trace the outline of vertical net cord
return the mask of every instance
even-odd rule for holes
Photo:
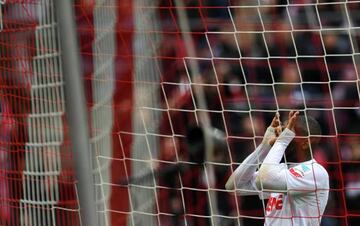
[[[115,71],[114,60],[116,48],[114,28],[117,18],[115,3],[113,0],[97,1],[93,10],[95,39],[93,43],[94,63],[94,72],[92,82],[93,105],[91,108],[91,119],[92,131],[90,140],[92,152],[94,169],[93,170],[94,179],[96,187],[96,197],[99,225],[102,226],[108,226],[110,222],[108,210],[111,193],[110,186],[105,182],[109,182],[111,177],[110,172],[110,166],[112,154],[112,146],[111,135],[113,124],[112,100],[114,91]]]
[[[158,84],[160,83],[159,70],[159,63],[157,57],[160,44],[160,36],[155,33],[146,33],[147,30],[157,31],[159,27],[159,21],[156,10],[157,1],[143,0],[136,0],[134,3],[134,24],[135,22],[134,44],[133,48],[135,56],[134,76],[133,87],[134,105],[132,125],[132,131],[134,131],[134,135],[131,151],[131,156],[134,160],[131,166],[131,171],[133,175],[143,175],[153,172],[153,159],[158,159],[159,149],[159,138],[153,134],[158,134],[161,112],[156,110],[160,108],[160,90]],[[130,184],[131,218],[129,218],[128,225],[136,226],[155,225],[159,225],[159,220],[157,212],[157,195],[156,186],[157,182],[154,175],[150,178],[145,180],[132,182]],[[144,11],[141,6],[155,6],[150,10]]]
[[[239,56],[239,61],[240,65],[243,75],[245,75],[245,72],[244,67],[242,63],[242,58],[243,58],[242,54],[240,50],[240,44],[237,38],[236,39],[236,34],[239,32],[235,24],[234,17],[231,12],[232,7],[228,7],[228,12],[229,12],[233,28],[234,28],[234,37],[236,44],[237,49]],[[251,95],[249,91],[248,90],[247,85],[251,82],[248,82],[246,76],[244,76],[244,80],[245,86],[244,84],[245,89],[246,97],[248,103],[250,120],[252,131],[254,135],[256,134],[255,132],[255,128],[252,115],[252,111],[256,111],[256,108],[252,110],[252,106],[250,101],[251,97]],[[263,31],[258,33],[262,34],[261,35],[261,38],[265,41],[264,32],[264,24],[259,10],[257,7],[256,12],[257,16],[258,15],[260,19],[261,25]],[[261,200],[262,205],[262,209],[265,214],[266,203],[265,205],[265,199]],[[277,99],[275,97],[276,109],[279,109],[279,107]],[[265,42],[265,46],[267,55],[269,55],[269,51]],[[270,69],[271,78],[274,83],[274,77],[271,70]],[[257,145],[255,139],[256,137],[254,136],[253,141],[255,147]],[[245,5],[237,6],[233,6],[236,7],[247,7],[245,2]],[[273,93],[274,92],[275,93],[274,85],[271,85]],[[240,217],[244,217],[246,216],[242,215],[238,212],[238,216]],[[270,66],[269,60],[267,58],[267,64]],[[258,0],[257,2],[260,6],[260,1]],[[275,113],[277,110],[275,111],[270,111]],[[258,159],[258,164],[261,164],[260,163]]]
[[[3,4],[6,4],[4,2],[0,2],[0,33],[3,29],[3,17],[2,8]]]
[[[346,26],[347,25],[346,31],[349,36],[352,53],[352,58],[354,61],[354,56],[355,52],[354,48],[354,44],[350,30],[351,25],[352,25],[347,8],[346,4],[344,2],[345,11],[345,15],[342,15],[348,19],[348,24],[344,25]],[[331,102],[332,106],[332,113],[334,120],[334,125],[336,134],[335,135],[339,138],[339,134],[337,126],[335,119],[336,119],[335,114],[335,106],[332,91],[329,82],[328,86],[329,86]],[[344,208],[345,216],[349,215],[348,214],[347,206],[345,202],[346,198],[345,199],[345,194],[343,191],[342,195],[343,199],[343,204]],[[342,187],[346,187],[345,186],[342,167],[339,167],[341,184],[342,184]],[[324,50],[325,54],[326,52],[324,41],[322,35],[321,36],[321,42],[323,46]],[[316,12],[319,22],[320,20],[319,9],[316,6]],[[328,67],[326,66],[327,72],[329,80],[330,81],[332,80],[331,79]],[[346,226],[349,224],[346,216],[345,220],[345,224]],[[321,23],[320,24],[320,29],[324,29]],[[358,92],[359,90],[359,83],[357,83]],[[357,67],[355,67],[355,71],[357,71]],[[337,155],[341,156],[341,152]],[[359,97],[360,99],[360,94]]]
[[[201,85],[194,89],[194,98],[198,104],[198,108],[204,110],[199,112],[199,120],[200,126],[204,127],[205,158],[204,169],[205,178],[208,189],[208,194],[209,205],[211,217],[211,224],[214,226],[218,225],[216,215],[218,214],[217,203],[217,198],[216,193],[212,194],[212,188],[216,183],[214,175],[214,168],[211,162],[213,158],[214,154],[214,146],[213,141],[207,131],[211,128],[211,123],[210,118],[207,111],[203,109],[208,109],[207,105],[204,91]],[[183,0],[176,0],[175,2],[176,10],[179,22],[180,28],[186,51],[188,56],[196,57],[196,50],[191,33],[187,32],[191,30],[187,16],[184,10],[184,4]],[[187,73],[190,81],[191,81],[195,84],[203,84],[199,65],[196,60],[189,60],[189,69],[184,61]]]
[[[242,57],[240,49],[240,46],[236,37],[236,33],[237,29],[235,23],[235,19],[231,12],[231,7],[226,8],[228,9],[227,11],[230,17],[232,26],[234,30],[234,38],[236,45],[237,50],[239,54],[239,62],[241,70],[241,71],[245,76],[244,68],[242,64],[242,62],[240,58]],[[238,224],[242,226],[242,222],[240,216],[241,216],[239,212],[239,203],[237,198],[236,201],[237,212]],[[245,93],[248,106],[251,106],[248,91],[247,93],[247,89],[245,89]],[[265,204],[263,200],[262,202],[263,212],[265,209]],[[246,78],[244,75],[244,81],[246,84]],[[231,168],[231,173],[235,172],[232,169]],[[254,145],[256,145],[255,140],[254,141]],[[253,128],[253,123],[252,125],[252,130]],[[230,154],[229,154],[230,156],[232,155]],[[232,159],[231,162],[233,162]],[[212,51],[211,52],[213,55]],[[210,47],[210,44],[209,45]],[[211,48],[210,49],[211,51]],[[228,129],[227,130],[228,132]]]

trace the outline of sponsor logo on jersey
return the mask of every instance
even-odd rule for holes
[[[270,212],[274,210],[281,210],[283,206],[283,197],[284,195],[282,194],[277,195],[279,196],[271,196],[267,203],[266,210],[268,212]]]
[[[308,166],[307,166],[303,164],[300,165],[303,172],[305,173],[311,170],[310,169]]]
[[[301,164],[297,166],[289,169],[289,172],[294,176],[298,178],[300,178],[304,177],[307,173],[311,171],[311,169],[307,166],[303,164]]]

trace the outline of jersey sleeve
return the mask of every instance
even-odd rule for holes
[[[263,200],[264,199],[269,199],[271,195],[271,192],[265,191],[264,192],[261,188],[260,190],[256,185],[256,182],[255,181],[258,173],[257,171],[254,175],[254,177],[252,181],[252,185],[254,189],[258,192],[259,199]]]
[[[270,168],[270,172],[267,174],[268,178],[265,183],[267,184],[263,184],[261,180],[258,184],[254,182],[254,185],[259,193],[259,197],[262,198],[263,195],[264,199],[269,198],[271,193],[285,193],[287,192],[286,187],[287,189],[286,176],[287,167],[284,163],[280,163],[275,166]]]
[[[286,172],[287,189],[289,193],[296,194],[302,194],[306,193],[313,192],[319,189],[326,189],[325,183],[326,184],[328,180],[328,175],[325,169],[317,163],[311,162],[309,163],[303,163],[296,166],[288,169]]]
[[[241,185],[237,185],[238,189],[236,189],[236,193],[239,195],[243,196],[250,195],[258,195],[260,199],[269,199],[271,194],[271,192],[262,191],[262,190],[257,188],[255,181],[258,174],[258,172],[255,172],[250,180],[246,183],[242,183]]]

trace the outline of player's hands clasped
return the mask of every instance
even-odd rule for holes
[[[274,129],[275,136],[271,137],[268,142],[271,146],[273,145],[281,133],[282,131],[282,127],[280,119],[280,114],[278,113],[276,113],[272,121],[270,126]],[[290,111],[286,126],[284,127],[290,130],[294,131],[294,130],[296,123],[298,114],[299,116],[299,111]]]

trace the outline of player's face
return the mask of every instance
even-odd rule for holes
[[[309,147],[308,142],[308,138],[299,137],[295,137],[297,138],[294,138],[294,142],[296,145],[296,150],[299,151],[303,151],[308,150]]]
[[[309,156],[311,156],[310,153],[310,149],[309,140],[306,133],[305,135],[304,132],[300,129],[295,127],[295,130],[296,136],[293,141],[294,141],[294,144],[298,158],[300,161],[304,161],[308,160]]]
[[[306,136],[302,130],[296,126],[295,126],[294,130],[295,130],[296,137],[294,138],[294,142],[296,145],[297,152],[298,151],[303,151],[304,149],[308,149],[308,140]]]

